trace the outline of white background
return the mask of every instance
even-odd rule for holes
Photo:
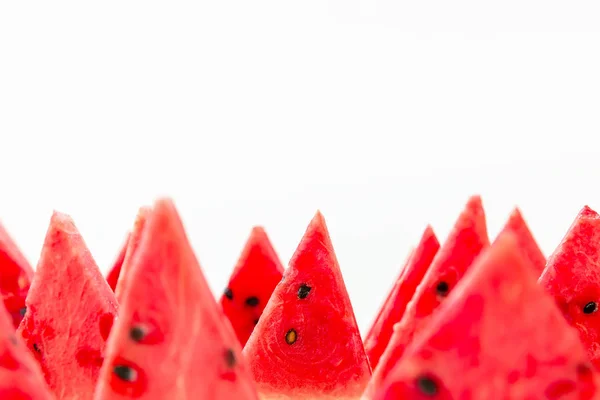
[[[193,2],[1,2],[0,14],[0,218],[34,265],[37,260],[52,208],[72,214],[103,271],[112,263],[138,207],[165,193],[176,200],[203,268],[214,290],[219,294],[253,224],[264,224],[283,261],[287,262],[317,207],[325,214],[361,329],[365,332],[407,253],[428,222],[443,240],[469,195],[482,193],[492,237],[497,233],[514,204],[519,205],[546,254],[552,252],[583,203],[599,209],[600,56],[599,10],[593,1],[498,2],[493,6],[483,2],[328,0],[317,1],[222,1]]]

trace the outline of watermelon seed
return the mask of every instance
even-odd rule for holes
[[[17,339],[15,335],[10,335],[9,338],[10,342],[14,345],[18,345],[18,343]]]
[[[236,358],[234,353],[232,349],[226,349],[225,352],[225,359],[226,363],[229,368],[233,368],[236,364]]]
[[[130,337],[133,341],[137,342],[141,342],[144,338],[146,335],[146,329],[141,326],[137,325],[130,329]]]
[[[586,314],[591,314],[597,311],[598,307],[596,303],[594,302],[589,302],[584,306],[583,311]]]
[[[233,298],[233,294],[232,290],[228,287],[224,290],[224,296],[230,300],[234,299]]]
[[[21,316],[24,317],[26,313],[27,309],[27,307],[24,307],[19,310]]]
[[[287,344],[291,345],[295,343],[297,339],[297,333],[294,329],[290,329],[286,334],[285,339],[287,343]]]
[[[438,284],[436,287],[436,291],[439,296],[443,297],[447,296],[448,293],[450,288],[449,287],[448,283],[442,281],[438,283]]]
[[[299,299],[303,299],[307,297],[312,288],[309,286],[305,284],[303,284],[299,287],[298,292],[298,297]]]
[[[38,343],[33,343],[33,348],[37,353],[41,353],[41,350],[37,344]]]
[[[128,366],[122,365],[117,365],[113,367],[113,371],[116,376],[122,380],[128,382],[134,382],[136,381],[138,376],[137,371]]]
[[[256,318],[254,321],[254,325],[257,325],[259,321],[259,318]]]
[[[431,378],[427,376],[421,376],[417,378],[417,386],[422,393],[427,396],[435,396],[438,392],[438,387],[436,382]]]
[[[259,303],[259,299],[255,296],[250,296],[252,297],[248,297],[245,301],[246,305],[250,306],[251,307],[256,307]]]

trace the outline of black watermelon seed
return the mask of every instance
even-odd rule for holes
[[[438,392],[438,385],[434,380],[427,376],[421,376],[417,378],[416,384],[419,390],[426,396],[435,396]]]
[[[285,337],[286,343],[290,345],[294,344],[297,340],[297,332],[293,329],[291,329],[286,333]]]
[[[37,353],[41,353],[41,349],[39,347],[37,343],[33,343],[33,348]]]
[[[442,281],[438,283],[436,287],[436,291],[439,296],[444,297],[448,294],[450,288],[449,287],[448,283],[444,281]]]
[[[245,302],[248,306],[255,307],[259,304],[259,299],[255,296],[251,296],[246,299]]]
[[[27,307],[24,307],[19,310],[21,316],[24,317],[26,313],[27,309]]]
[[[225,352],[225,359],[226,363],[229,368],[233,368],[236,364],[237,361],[235,355],[234,351],[231,349],[226,349]]]
[[[577,373],[579,376],[591,374],[592,373],[592,369],[591,366],[590,366],[585,363],[579,363],[576,368]]]
[[[146,329],[141,326],[137,325],[133,327],[132,327],[130,331],[130,337],[133,341],[137,342],[141,342],[144,338],[146,335]]]
[[[113,371],[116,376],[122,380],[128,382],[135,382],[137,379],[137,371],[128,366],[122,365],[117,365],[113,367]]]
[[[259,318],[256,318],[254,321],[254,325],[257,325],[259,322]]]
[[[583,311],[586,314],[591,314],[597,311],[598,307],[596,302],[589,302],[584,306]]]
[[[232,290],[228,287],[224,290],[224,295],[230,300],[234,299],[233,298],[233,294]]]
[[[298,292],[298,298],[301,299],[305,299],[308,295],[310,292],[312,288],[306,284],[303,284],[299,287]]]

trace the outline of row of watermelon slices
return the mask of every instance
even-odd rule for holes
[[[501,233],[490,243],[480,196],[471,197],[442,247],[430,226],[425,229],[420,241],[411,252],[363,343],[323,216],[316,213],[285,272],[263,229],[255,227],[219,303],[211,293],[172,200],[160,199],[151,207],[141,208],[133,228],[110,273],[105,280],[70,217],[54,212],[35,274],[4,229],[0,225],[0,287],[5,307],[0,307],[0,399],[350,399],[600,399],[600,321],[597,314],[600,297],[600,216],[585,206],[554,253],[547,262],[518,210],[514,211]]]

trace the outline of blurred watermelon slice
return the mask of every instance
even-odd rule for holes
[[[393,287],[387,297],[376,318],[368,332],[364,341],[366,353],[369,359],[371,367],[375,369],[381,356],[388,344],[393,332],[393,325],[400,321],[409,302],[431,263],[439,248],[439,243],[431,227],[427,226],[417,246],[412,252]]]
[[[262,227],[254,227],[247,241],[244,249],[231,275],[228,285],[219,301],[225,314],[229,319],[242,346],[244,346],[258,321],[275,287],[281,280],[283,272],[283,267],[266,233]]]
[[[33,270],[29,263],[19,249],[2,224],[0,222],[0,292],[5,307],[11,316],[15,330],[23,317],[26,297],[33,277]]]
[[[158,200],[148,218],[122,290],[123,298],[119,316],[109,340],[106,358],[96,392],[95,400],[142,398],[148,400],[189,399],[257,400],[257,394],[246,364],[241,356],[241,347],[227,319],[213,297],[189,242],[183,225],[173,203],[169,199]]]
[[[353,311],[323,216],[318,212],[308,227],[283,276],[282,282],[276,287],[259,322],[244,349],[262,399],[358,399],[370,377],[370,370]]]
[[[113,291],[115,291],[125,257],[128,245],[130,238],[130,234],[128,234],[115,260],[106,277],[107,282]]]
[[[523,257],[522,250],[512,233],[504,233],[473,265],[432,319],[430,323],[407,349],[404,356],[389,375],[375,397],[379,400],[412,399],[484,399],[489,400],[520,399],[597,399],[599,395],[597,375],[587,358],[576,331],[566,323],[551,298],[536,282],[534,268],[527,258]]]
[[[392,337],[377,366],[373,372],[373,376],[365,392],[365,397],[370,398],[376,389],[387,376],[393,367],[401,358],[406,347],[427,323],[430,319],[433,313],[456,285],[482,250],[489,246],[489,242],[483,206],[479,196],[473,196],[469,200],[459,217],[445,243],[437,253],[422,281],[419,285],[400,322],[395,325]]]

